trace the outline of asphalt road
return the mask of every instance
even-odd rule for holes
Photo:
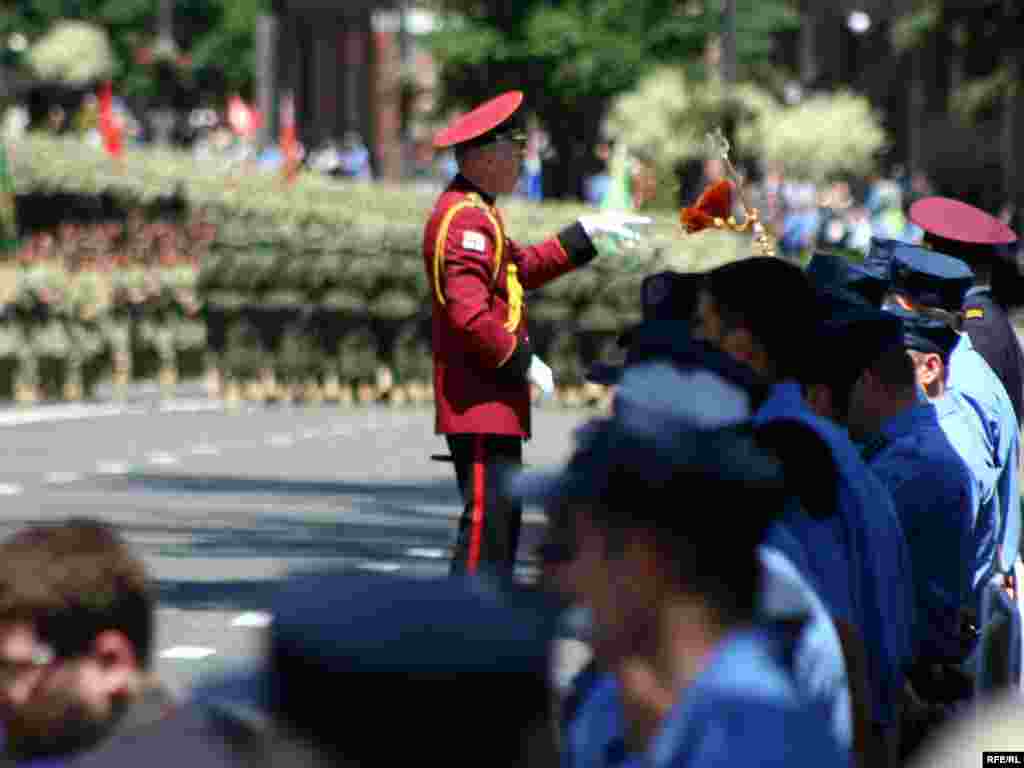
[[[450,464],[430,460],[431,454],[445,453],[444,442],[432,434],[433,412],[425,408],[245,407],[229,411],[202,398],[181,399],[161,404],[144,396],[124,405],[45,406],[0,411],[0,536],[28,523],[81,515],[98,517],[116,523],[149,566],[159,592],[157,671],[175,689],[183,694],[196,680],[257,659],[269,615],[265,611],[276,582],[290,571],[327,566],[405,573],[419,578],[444,575],[461,505]],[[534,439],[526,446],[526,462],[539,465],[563,461],[571,448],[571,431],[588,414],[550,406],[535,409]],[[528,509],[520,555],[520,572],[530,574],[530,552],[542,529],[542,516]]]

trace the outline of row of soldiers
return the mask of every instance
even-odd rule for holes
[[[36,232],[22,239],[13,263],[6,264],[0,330],[0,363],[6,372],[6,386],[17,401],[28,403],[46,399],[79,400],[90,395],[97,383],[109,373],[116,391],[123,393],[131,379],[155,370],[164,389],[174,386],[186,357],[202,359],[207,339],[197,292],[198,263],[211,238],[203,226],[184,228],[161,222],[147,224],[133,216],[127,223],[61,224],[55,232]]]
[[[305,297],[296,294],[291,307],[283,280],[271,297],[245,296],[239,286],[216,284],[215,230],[201,214],[186,224],[146,220],[142,214],[130,214],[125,222],[66,223],[24,236],[13,258],[0,266],[0,398],[32,403],[47,400],[77,401],[91,396],[101,381],[110,380],[115,397],[125,397],[130,381],[155,377],[167,397],[181,378],[205,376],[207,393],[230,402],[257,401],[418,404],[432,400],[428,331],[418,319],[370,318],[366,306],[332,305],[329,294],[310,312]],[[603,387],[589,384],[561,388],[557,400],[568,407],[597,403],[608,395]],[[250,251],[242,247],[236,268],[245,269]],[[574,357],[579,351],[571,344],[564,352]]]

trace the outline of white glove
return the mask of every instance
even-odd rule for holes
[[[652,218],[623,213],[609,212],[603,212],[599,214],[587,214],[579,218],[578,222],[592,241],[603,235],[627,241],[638,241],[641,235],[630,227],[651,224]]]
[[[533,354],[527,374],[527,379],[541,390],[543,396],[550,396],[554,394],[555,384],[552,369],[547,365],[537,356]]]

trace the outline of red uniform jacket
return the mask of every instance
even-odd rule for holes
[[[439,199],[425,229],[423,255],[433,301],[432,335],[437,434],[488,434],[530,436],[530,396],[526,375],[532,354],[527,326],[526,308],[521,289],[532,290],[590,261],[597,252],[578,223],[539,245],[524,247],[506,238],[502,217],[491,199],[459,175]]]

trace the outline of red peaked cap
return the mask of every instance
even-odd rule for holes
[[[524,95],[521,91],[509,91],[490,100],[452,121],[450,125],[436,134],[433,143],[435,149],[442,149],[465,143],[481,137],[501,125],[517,111],[522,103]]]
[[[912,222],[932,235],[951,241],[982,245],[1002,245],[1015,242],[1019,239],[1013,230],[997,218],[975,207],[957,200],[943,197],[927,197],[916,202],[910,207],[909,216]]]

